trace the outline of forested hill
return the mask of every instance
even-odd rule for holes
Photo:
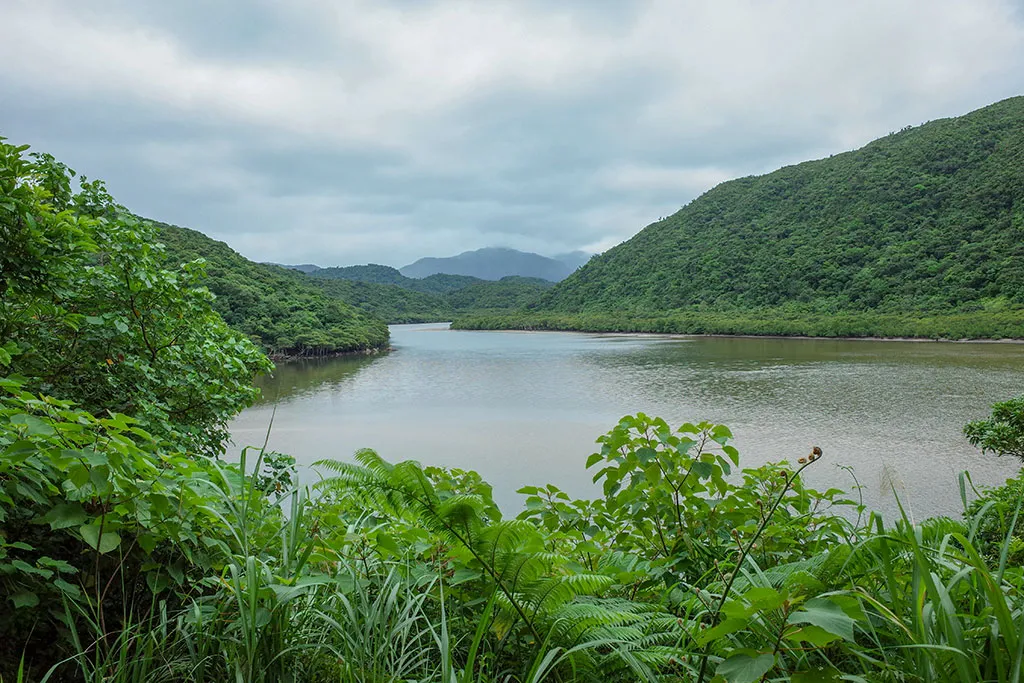
[[[483,282],[480,278],[465,275],[438,273],[422,278],[407,277],[395,268],[377,264],[366,264],[353,266],[320,268],[308,274],[315,278],[351,280],[369,283],[395,285],[411,291],[432,294],[443,294],[460,289],[468,285]]]
[[[699,312],[778,310],[783,307],[821,313],[954,314],[1006,310],[1024,305],[1024,97],[1015,97],[957,118],[935,121],[886,136],[858,150],[781,169],[763,176],[742,178],[719,185],[669,217],[651,225],[626,242],[596,258],[545,295],[534,307],[536,313],[636,317]]]
[[[205,285],[217,296],[213,307],[228,324],[258,341],[270,354],[293,355],[313,355],[374,349],[386,346],[389,340],[388,328],[382,320],[323,291],[304,274],[275,266],[249,261],[226,245],[194,230],[158,223],[161,240],[166,245],[169,259],[181,262],[202,258],[207,261]]]
[[[319,269],[308,278],[325,292],[370,312],[391,323],[448,321],[455,315],[486,312],[512,312],[534,301],[555,283],[541,279],[511,276],[495,281],[488,281],[461,275],[435,274],[425,278],[407,278],[391,267],[371,264],[367,265]]]

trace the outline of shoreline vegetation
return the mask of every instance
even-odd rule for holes
[[[451,323],[452,329],[480,330],[568,331],[606,333],[756,337],[941,341],[1024,341],[1024,309],[1012,309],[1007,311],[933,314],[909,314],[865,312],[810,315],[777,310],[722,312],[689,312],[652,316],[619,316],[604,314],[566,314],[531,312],[484,314],[473,314],[457,317]]]

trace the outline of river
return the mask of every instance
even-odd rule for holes
[[[964,422],[986,416],[991,403],[1024,392],[1024,344],[708,337],[679,338],[546,332],[490,332],[449,330],[445,324],[391,326],[393,351],[384,355],[282,364],[272,377],[261,379],[264,399],[237,417],[230,427],[236,446],[262,444],[273,414],[269,448],[292,454],[303,467],[321,458],[348,459],[357,448],[371,447],[386,458],[477,470],[493,485],[496,499],[506,513],[517,512],[522,502],[515,489],[527,484],[554,483],[577,497],[597,494],[584,460],[596,449],[594,441],[623,415],[640,411],[666,418],[672,425],[705,419],[730,425],[744,466],[804,456],[817,444],[826,456],[807,471],[810,486],[851,489],[854,480],[836,465],[853,466],[866,504],[891,516],[895,508],[893,487],[916,518],[961,511],[957,474],[967,469],[976,484],[998,484],[1019,470],[1019,460],[979,454],[959,434]],[[307,481],[316,475],[304,468]]]

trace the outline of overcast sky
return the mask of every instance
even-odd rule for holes
[[[1024,0],[733,1],[521,0],[0,0],[0,135],[48,151],[87,176],[105,179],[115,198],[139,214],[201,230],[255,260],[330,265],[374,262],[400,266],[422,256],[441,256],[486,246],[507,246],[546,254],[607,249],[724,180],[860,146],[895,129],[968,111],[1024,91]]]

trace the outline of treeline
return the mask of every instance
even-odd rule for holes
[[[435,274],[421,279],[405,277],[396,269],[386,266],[370,264],[368,265],[331,268],[323,268],[309,274],[309,279],[317,284],[324,292],[337,297],[390,323],[410,323],[448,321],[456,316],[472,312],[514,310],[527,306],[555,284],[544,279],[510,276],[492,281],[461,275]]]
[[[957,340],[972,339],[1018,339],[1024,337],[1024,309],[989,312],[934,314],[909,314],[873,312],[809,313],[783,308],[729,312],[677,312],[659,316],[590,313],[584,314],[545,313],[527,311],[472,313],[456,317],[451,326],[457,329],[551,330],[595,332],[636,332],[640,333],[834,337],[871,337]]]

